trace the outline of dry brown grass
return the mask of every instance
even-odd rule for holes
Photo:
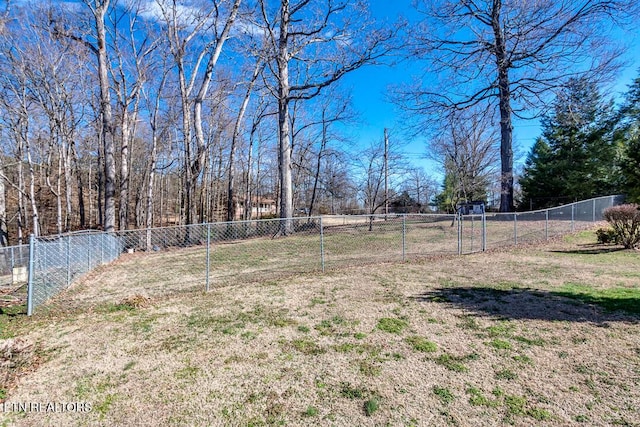
[[[65,314],[47,313],[11,326],[25,343],[38,343],[48,357],[38,369],[24,376],[8,393],[7,402],[91,402],[91,413],[2,413],[7,423],[26,426],[55,425],[345,425],[603,425],[640,423],[640,328],[637,314],[606,311],[600,306],[562,297],[556,292],[578,282],[600,290],[615,288],[638,289],[640,257],[631,251],[604,251],[591,245],[592,234],[583,233],[545,245],[475,255],[352,268],[320,274],[309,273],[217,288],[206,294],[194,285],[200,264],[189,266],[196,249],[148,256],[135,255],[102,268],[64,296],[74,301],[74,310]],[[407,326],[393,334],[378,327],[382,318],[401,319]],[[417,336],[436,344],[436,352],[417,350]],[[375,398],[380,408],[366,415],[365,403]],[[176,264],[181,274],[167,274],[160,266]]]

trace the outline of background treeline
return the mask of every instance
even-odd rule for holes
[[[50,234],[90,228],[111,230],[262,217],[334,213],[424,212],[436,208],[450,212],[462,201],[484,200],[506,212],[521,204],[539,208],[549,196],[572,199],[622,191],[637,195],[637,96],[630,94],[622,110],[597,95],[597,85],[620,70],[623,51],[613,34],[638,7],[633,0],[603,0],[527,2],[440,0],[414,2],[410,18],[378,21],[365,1],[338,0],[88,0],[46,1],[15,0],[0,2],[0,245],[24,243],[28,234]],[[347,129],[358,124],[343,77],[365,66],[403,61],[416,76],[389,89],[389,97],[405,111],[402,124],[408,138],[427,139],[426,155],[436,162],[444,178],[440,185],[424,169],[411,167],[403,154],[401,134],[380,130],[380,137],[365,147],[362,141],[351,141]],[[555,110],[544,119],[544,134],[528,160],[519,197],[513,150],[513,117],[537,116],[556,99]],[[562,172],[573,171],[572,185],[560,188]],[[292,223],[283,220],[281,234],[293,232]]]
[[[121,229],[272,216],[282,211],[280,194],[286,182],[292,202],[288,214],[378,211],[383,204],[385,165],[389,200],[401,193],[418,211],[431,197],[433,183],[422,170],[409,168],[393,146],[387,150],[387,162],[383,162],[383,139],[361,150],[355,149],[342,130],[356,120],[347,91],[339,86],[341,76],[375,60],[389,51],[386,42],[394,35],[393,24],[375,29],[366,9],[357,3],[299,2],[284,16],[284,2],[198,1],[88,0],[72,2],[9,2],[0,17],[0,204],[1,244],[24,243],[29,233],[48,234],[88,228]],[[280,44],[282,21],[290,18],[292,30]],[[287,139],[290,146],[282,148],[278,141]],[[291,174],[283,182],[282,170]]]

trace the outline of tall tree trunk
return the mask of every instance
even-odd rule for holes
[[[24,242],[24,230],[25,214],[24,193],[26,189],[23,166],[23,143],[22,139],[18,137],[17,158],[18,156],[18,204],[17,227],[17,237],[18,245],[22,245]]]
[[[129,186],[130,182],[129,163],[129,154],[130,132],[131,134],[129,113],[125,104],[122,112],[121,131],[121,147],[120,152],[121,156],[120,173],[120,188],[119,211],[119,230],[125,230],[128,228],[129,206]]]
[[[39,220],[37,204],[36,200],[35,183],[35,173],[32,159],[29,139],[28,130],[25,130],[24,134],[25,136],[25,146],[29,171],[30,182],[29,187],[29,196],[31,208],[32,222],[32,234],[37,237],[39,234]]]
[[[100,110],[102,121],[102,135],[104,147],[104,176],[105,180],[104,193],[104,229],[107,233],[115,231],[116,215],[115,203],[116,183],[115,142],[113,128],[113,124],[108,71],[107,43],[106,39],[105,16],[111,0],[96,0],[96,5],[93,11],[95,19],[97,42],[98,69],[100,92]]]
[[[79,164],[79,161],[75,144],[75,141],[72,140],[70,146],[73,163],[75,170],[77,184],[78,194],[79,223],[80,229],[84,229],[87,227],[86,218],[84,196],[84,190],[82,174],[82,170]],[[89,172],[89,184],[91,181],[91,172]],[[89,198],[91,201],[91,193],[89,189]],[[89,164],[89,170],[91,170],[91,161]],[[90,215],[91,217],[91,210]]]
[[[245,183],[246,187],[245,188],[244,211],[243,220],[252,220],[252,184],[252,155],[253,147],[254,135],[253,128],[249,140],[246,177]]]
[[[278,152],[280,189],[279,194],[280,218],[287,219],[281,222],[280,234],[284,235],[293,234],[293,222],[288,219],[293,217],[293,200],[290,129],[289,114],[289,71],[288,28],[290,20],[288,0],[281,0],[280,28],[277,59],[278,69],[278,113],[279,135],[279,148]]]
[[[7,225],[6,204],[5,183],[3,177],[0,177],[0,246],[4,247],[8,246],[8,229]],[[0,159],[0,161],[0,171],[2,168]]]
[[[62,180],[62,148],[60,145],[58,156],[58,166],[56,182],[56,198],[57,216],[58,234],[61,234],[63,229],[62,212],[63,211],[62,206],[61,182]]]
[[[65,231],[70,231],[72,226],[73,220],[72,186],[72,167],[71,162],[72,154],[71,143],[67,143],[63,148],[62,152],[64,153],[63,164],[65,183],[65,206],[66,210],[65,217]]]
[[[154,187],[154,182],[156,170],[157,158],[157,133],[155,127],[152,130],[152,147],[150,157],[147,190],[147,200],[145,224],[147,231],[147,250],[150,250],[151,244],[151,237],[150,230],[153,226],[153,209]],[[162,211],[159,215],[162,216]],[[161,199],[162,201],[162,194]]]
[[[191,185],[194,180],[192,179],[191,158],[191,114],[189,106],[189,94],[187,86],[185,73],[183,65],[179,63],[178,68],[180,84],[183,134],[183,165],[184,171],[182,175],[183,182],[182,189],[180,220],[181,223],[192,224],[193,192]]]
[[[500,115],[501,147],[500,151],[501,157],[501,191],[500,212],[510,212],[514,210],[513,175],[513,151],[512,147],[513,131],[511,112],[511,98],[510,85],[508,71],[510,67],[509,60],[506,53],[506,44],[502,26],[500,19],[500,14],[502,5],[500,0],[496,0],[493,5],[492,24],[496,45],[496,50],[495,55],[498,72],[499,108]]]

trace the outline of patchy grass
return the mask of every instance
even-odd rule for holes
[[[604,289],[599,289],[583,284],[570,282],[565,284],[552,293],[556,295],[581,301],[588,304],[592,304],[603,308],[608,311],[614,311],[619,310],[638,315],[640,312],[640,288],[620,287],[616,287]]]
[[[449,388],[445,387],[433,386],[433,392],[444,404],[448,404],[454,401],[455,399],[455,395],[451,392]]]
[[[499,339],[494,339],[487,343],[487,345],[495,349],[500,350],[510,350],[512,347],[511,343],[505,340]]]
[[[464,373],[469,371],[468,367],[465,363],[469,361],[480,359],[478,353],[473,353],[463,356],[453,356],[446,353],[439,356],[435,360],[435,362],[440,365],[451,371],[455,372]]]
[[[390,333],[396,334],[400,334],[408,325],[406,320],[394,318],[383,318],[378,321],[376,328],[380,330]]]
[[[411,336],[404,339],[408,344],[412,346],[413,349],[419,352],[436,352],[438,349],[437,345],[423,337],[419,336]]]
[[[364,409],[365,415],[370,417],[371,416],[376,412],[379,410],[380,406],[379,400],[376,398],[371,398],[364,403]]]
[[[548,242],[482,254],[333,270],[330,263],[340,261],[339,243],[378,253],[388,249],[399,232],[392,223],[381,241],[359,242],[346,232],[327,236],[327,274],[310,273],[305,263],[317,260],[318,241],[300,237],[290,247],[285,239],[262,239],[253,243],[261,250],[251,252],[250,242],[228,243],[215,249],[216,286],[224,276],[232,285],[202,293],[202,249],[133,255],[101,268],[57,299],[72,309],[43,312],[29,319],[18,313],[0,312],[0,372],[5,380],[0,386],[0,398],[8,402],[90,402],[94,410],[88,413],[1,413],[0,425],[145,425],[151,412],[156,425],[416,425],[636,425],[640,419],[640,314],[637,309],[639,258],[636,251],[601,251],[591,231]],[[287,258],[297,257],[301,273],[294,268],[278,276],[260,273]],[[427,226],[435,241],[450,232],[450,222]],[[407,236],[408,255],[423,241],[425,233]]]

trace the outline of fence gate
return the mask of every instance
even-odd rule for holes
[[[456,219],[458,224],[458,254],[469,254],[477,252],[483,252],[486,248],[486,219],[484,214],[466,214],[459,212]]]

